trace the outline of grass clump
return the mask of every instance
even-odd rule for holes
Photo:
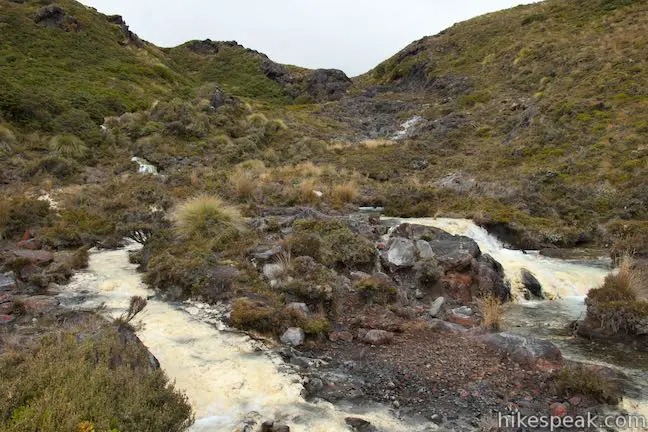
[[[347,182],[347,183],[335,185],[331,188],[330,197],[332,203],[336,206],[341,206],[348,203],[352,203],[356,201],[359,194],[357,185],[353,182]]]
[[[175,212],[176,227],[180,233],[190,238],[213,238],[222,236],[224,230],[233,229],[242,230],[244,225],[244,220],[240,213],[236,208],[225,203],[223,200],[216,196],[203,195],[186,201],[178,206]]]
[[[0,359],[0,394],[5,395],[0,401],[0,429],[9,432],[32,430],[48,432],[86,430],[111,431],[163,431],[178,432],[186,430],[193,422],[192,410],[185,395],[176,390],[163,371],[151,365],[147,350],[115,326],[104,326],[98,329],[80,326],[44,338],[40,346],[32,351],[5,353]]]
[[[238,329],[254,330],[262,333],[278,335],[280,333],[283,320],[281,311],[264,302],[251,300],[247,298],[239,298],[233,302],[230,317],[230,324]]]
[[[577,395],[590,397],[601,403],[606,403],[614,405],[620,401],[621,397],[621,393],[618,386],[615,382],[601,374],[601,372],[584,366],[579,365],[566,367],[561,370],[556,377],[556,383],[558,391],[562,396],[569,397]]]
[[[12,152],[13,148],[17,141],[15,136],[13,132],[8,128],[0,124],[0,156],[8,155]]]
[[[73,135],[59,135],[51,138],[49,145],[51,151],[55,152],[65,157],[76,159],[82,158],[86,155],[88,150],[82,140]]]
[[[483,326],[487,329],[496,331],[501,329],[501,327],[503,316],[503,309],[501,301],[494,296],[487,296],[479,301],[479,305],[483,318]]]

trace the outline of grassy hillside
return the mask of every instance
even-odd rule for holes
[[[417,177],[417,190],[427,187],[436,191],[448,192],[448,182],[442,182],[449,174],[456,174],[456,181],[450,183],[450,190],[460,190],[460,199],[477,213],[482,209],[496,219],[509,220],[513,211],[516,220],[535,218],[535,222],[597,230],[598,223],[617,217],[624,219],[648,219],[648,190],[644,179],[648,173],[646,138],[648,134],[648,41],[645,37],[648,23],[648,2],[619,0],[573,1],[549,0],[545,2],[490,14],[458,24],[440,34],[416,41],[357,80],[356,94],[377,88],[376,102],[408,101],[409,106],[394,119],[398,123],[416,114],[425,118],[410,137],[396,146],[361,152],[362,158],[355,166],[381,167],[389,180]],[[429,166],[425,170],[411,170],[411,161],[422,157]],[[354,161],[357,152],[350,148],[343,159]],[[513,210],[501,211],[499,203]]]
[[[167,60],[161,51],[152,45],[128,43],[122,27],[105,16],[74,1],[62,0],[56,3],[65,13],[64,19],[48,24],[48,18],[37,24],[37,15],[47,2],[31,2],[22,3],[0,0],[2,38],[0,40],[0,114],[8,121],[24,127],[52,132],[67,132],[88,136],[102,123],[104,116],[113,115],[146,107],[155,99],[181,90],[188,83],[181,74],[169,67]]]

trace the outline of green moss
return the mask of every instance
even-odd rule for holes
[[[356,235],[342,222],[338,220],[324,220],[308,219],[295,222],[294,227],[295,235],[299,238],[308,238],[308,236],[316,236],[320,238],[316,241],[315,237],[310,237],[309,245],[312,249],[309,253],[318,256],[313,257],[328,265],[341,265],[351,267],[366,265],[373,263],[375,248],[371,241],[361,236]]]
[[[396,301],[397,293],[397,289],[392,284],[381,278],[375,277],[369,277],[356,282],[354,288],[365,302],[371,304],[375,303],[382,304],[388,304]]]

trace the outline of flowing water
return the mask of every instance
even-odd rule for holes
[[[357,407],[345,411],[326,402],[308,403],[299,395],[303,389],[300,376],[264,346],[245,335],[230,330],[221,322],[222,310],[197,303],[173,304],[152,298],[141,316],[142,328],[138,333],[143,342],[159,360],[162,367],[181,390],[185,391],[196,413],[196,422],[191,431],[232,431],[251,412],[257,412],[264,419],[275,419],[291,426],[291,430],[301,432],[322,432],[349,431],[343,422],[346,416],[364,417],[383,431],[414,431],[435,430],[428,425],[406,424],[394,418],[387,409],[376,407],[362,411]],[[489,253],[502,264],[514,287],[520,287],[519,274],[521,267],[530,270],[543,285],[545,291],[554,294],[556,301],[520,302],[508,306],[505,319],[506,330],[551,340],[561,348],[566,358],[609,366],[624,372],[637,385],[631,398],[626,399],[623,408],[644,413],[648,396],[648,383],[643,376],[648,366],[648,357],[635,353],[630,357],[626,347],[585,342],[571,336],[565,329],[569,322],[583,316],[585,310],[583,300],[588,290],[600,284],[610,270],[606,262],[575,262],[543,257],[537,254],[506,249],[493,237],[470,221],[453,219],[408,219],[403,221],[441,228],[453,234],[469,236],[477,242],[484,253]],[[107,314],[115,316],[123,313],[132,295],[147,296],[154,294],[142,282],[135,265],[128,263],[128,251],[137,249],[135,244],[124,249],[112,251],[92,251],[88,270],[77,274],[62,295],[62,300],[75,307],[90,308],[105,303]]]
[[[185,391],[196,413],[196,424],[191,428],[193,432],[232,431],[251,412],[258,412],[263,419],[273,419],[289,424],[293,432],[325,432],[348,431],[344,419],[348,416],[365,418],[383,431],[426,431],[429,426],[405,424],[393,418],[387,410],[378,408],[347,412],[325,402],[308,404],[300,395],[303,388],[300,377],[260,343],[240,333],[229,330],[221,322],[218,310],[205,305],[193,303],[173,304],[152,298],[143,312],[138,317],[142,322],[142,329],[136,334],[157,358],[163,368],[179,389]],[[62,295],[61,302],[79,308],[92,308],[104,304],[107,315],[118,316],[127,308],[131,296],[150,296],[153,292],[144,285],[136,269],[128,260],[128,251],[137,249],[135,244],[124,249],[111,251],[91,251],[89,270],[76,274]]]
[[[629,394],[619,408],[648,416],[648,353],[638,352],[625,344],[617,343],[589,341],[574,336],[568,328],[573,321],[584,318],[586,311],[585,298],[589,290],[601,285],[606,275],[612,271],[610,259],[574,261],[545,257],[534,251],[524,252],[505,248],[500,241],[470,220],[442,218],[423,218],[419,219],[398,219],[403,222],[436,227],[455,235],[467,236],[476,241],[483,253],[488,253],[501,263],[515,293],[521,293],[523,289],[520,274],[523,267],[532,272],[543,286],[543,291],[554,297],[552,301],[528,301],[520,300],[506,306],[503,322],[505,331],[522,335],[550,340],[560,348],[565,359],[609,367],[626,375]]]

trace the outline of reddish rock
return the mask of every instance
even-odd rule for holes
[[[27,239],[29,240],[24,240],[19,242],[16,246],[21,249],[33,250],[37,250],[41,249],[42,245],[41,241],[37,239]]]
[[[582,402],[582,398],[579,396],[574,396],[569,399],[569,403],[574,406],[578,406]]]
[[[552,416],[557,417],[562,417],[566,416],[568,412],[568,408],[565,404],[561,403],[555,403],[551,404]]]
[[[352,342],[353,340],[353,335],[349,332],[344,331],[340,332],[333,332],[329,333],[328,337],[331,342],[336,342],[340,341],[345,342]]]
[[[472,277],[470,275],[457,273],[449,273],[442,279],[442,283],[448,296],[453,299],[465,303],[470,303],[472,300],[472,292],[471,287],[473,283]]]
[[[35,251],[23,249],[15,250],[14,249],[13,253],[16,257],[21,258],[28,260],[33,264],[39,265],[43,264],[47,264],[53,261],[54,257],[52,253],[48,251],[43,250],[39,250]]]
[[[394,334],[383,330],[370,330],[364,335],[363,340],[365,343],[373,345],[385,345],[389,344],[393,340]]]
[[[30,239],[31,237],[31,233],[28,231],[23,232],[22,241],[26,241]]]
[[[12,313],[13,311],[13,303],[9,302],[5,303],[0,304],[0,315],[8,315]]]
[[[10,315],[0,315],[0,325],[13,323],[12,322],[15,320],[15,317]]]
[[[464,327],[469,328],[475,327],[479,324],[473,317],[465,315],[452,311],[447,315],[446,320],[449,322],[460,325]]]
[[[35,315],[41,315],[50,312],[54,310],[58,307],[59,303],[57,299],[53,297],[40,295],[41,296],[35,296],[22,298],[21,301],[24,306],[25,310],[28,314]]]

